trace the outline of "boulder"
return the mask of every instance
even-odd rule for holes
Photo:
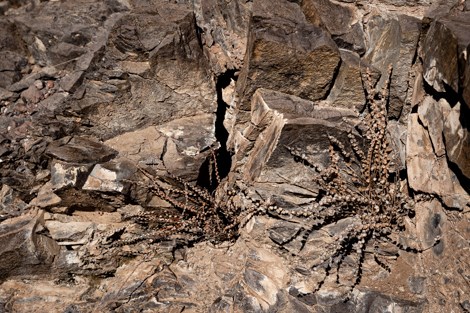
[[[152,125],[158,125],[199,114],[210,114],[216,111],[216,97],[213,92],[214,84],[209,72],[209,65],[205,57],[200,42],[194,13],[187,4],[170,4],[165,1],[157,1],[152,7],[147,5],[119,17],[109,29],[109,35],[99,58],[95,59],[94,67],[86,71],[83,84],[86,91],[82,98],[70,104],[72,111],[84,113],[94,126],[91,131],[99,138],[109,139],[128,131],[132,131]],[[98,68],[97,73],[92,70]]]
[[[371,78],[371,84],[374,85],[382,74],[379,71],[360,59],[358,55],[348,50],[340,49],[341,57],[342,62],[332,88],[326,100],[332,106],[345,108],[355,110],[358,112],[362,112],[366,103],[366,95],[367,75],[369,71]]]
[[[95,165],[84,184],[82,188],[84,190],[91,190],[103,192],[114,192],[126,194],[128,190],[129,182],[133,177],[137,170],[134,164],[126,160],[118,160],[120,159],[109,162]]]
[[[258,89],[252,98],[251,122],[241,135],[235,156],[237,171],[241,173],[243,182],[248,184],[254,183],[257,191],[265,198],[271,197],[286,206],[308,202],[312,200],[315,195],[315,188],[312,183],[316,171],[307,169],[302,164],[298,164],[287,148],[292,149],[301,149],[310,153],[315,160],[316,165],[325,168],[329,162],[328,148],[330,144],[328,136],[332,136],[343,142],[349,142],[347,135],[352,128],[353,122],[358,115],[355,111],[348,109],[315,105],[313,102],[276,91],[264,89]],[[292,197],[292,193],[304,195],[300,198]]]

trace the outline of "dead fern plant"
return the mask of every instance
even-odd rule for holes
[[[329,164],[326,168],[316,165],[313,157],[298,147],[285,146],[295,160],[312,169],[315,174],[314,182],[320,191],[315,203],[297,210],[288,210],[276,207],[273,211],[283,218],[303,219],[303,226],[295,233],[294,237],[285,240],[286,243],[303,234],[301,249],[303,249],[309,237],[314,231],[350,217],[357,221],[351,224],[333,238],[322,254],[317,257],[311,270],[315,271],[322,270],[323,276],[313,293],[319,291],[328,276],[336,271],[336,283],[340,283],[340,269],[346,257],[355,260],[354,279],[346,284],[348,290],[347,297],[360,282],[366,251],[372,253],[374,260],[389,273],[390,267],[379,252],[379,245],[384,242],[395,245],[399,250],[422,252],[423,248],[413,247],[400,243],[398,238],[405,230],[405,219],[413,214],[414,200],[408,195],[406,184],[401,180],[393,160],[391,140],[387,132],[387,120],[388,80],[379,94],[372,86],[370,74],[368,72],[365,84],[367,95],[367,107],[358,132],[362,132],[363,140],[352,132],[348,134],[349,143],[345,144],[333,136],[329,136]]]
[[[141,212],[128,214],[125,219],[133,221],[144,228],[144,234],[137,236],[132,236],[128,239],[117,239],[112,245],[116,246],[130,245],[142,242],[154,243],[172,239],[181,239],[184,244],[206,241],[217,243],[233,240],[237,238],[240,225],[251,217],[250,213],[256,211],[257,206],[250,202],[244,206],[240,204],[240,192],[233,189],[220,192],[220,188],[212,192],[205,188],[188,182],[183,179],[168,172],[164,175],[157,175],[150,170],[142,167],[138,169],[142,175],[140,179],[128,181],[139,189],[149,190],[152,195],[156,196],[167,203],[168,205],[152,209],[145,209]],[[220,185],[221,179],[217,164],[216,152],[212,151],[209,161],[208,178],[210,185]]]

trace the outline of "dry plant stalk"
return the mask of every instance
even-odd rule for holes
[[[297,147],[286,147],[293,157],[317,173],[314,182],[321,191],[314,204],[299,210],[287,210],[277,207],[275,211],[281,216],[301,218],[310,222],[294,235],[303,234],[302,249],[310,234],[324,226],[330,225],[348,217],[354,217],[359,222],[350,225],[339,234],[334,236],[332,242],[316,260],[312,270],[324,269],[324,275],[313,292],[319,291],[326,279],[332,272],[336,270],[336,283],[340,283],[339,270],[346,257],[351,256],[356,262],[354,280],[348,284],[347,298],[361,280],[363,264],[367,247],[372,247],[373,257],[380,266],[390,272],[390,268],[378,252],[378,245],[382,242],[392,243],[400,250],[421,252],[427,249],[406,246],[398,242],[397,237],[405,231],[405,218],[413,214],[414,202],[405,189],[406,185],[401,182],[392,160],[391,140],[387,134],[387,121],[388,79],[381,92],[377,93],[372,86],[370,73],[368,73],[365,87],[367,94],[367,112],[362,122],[363,136],[368,148],[364,151],[353,133],[348,134],[350,148],[349,152],[343,143],[335,137],[327,136],[330,142],[329,151],[330,165],[323,170],[312,162],[312,157]]]

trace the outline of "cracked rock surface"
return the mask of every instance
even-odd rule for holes
[[[115,0],[39,1],[0,1],[0,312],[444,312],[470,312],[470,157],[470,60],[470,1],[418,0],[414,1],[288,0]],[[368,246],[355,236],[340,254],[325,260],[346,230],[359,235],[363,216],[346,215],[334,220],[336,212],[314,214],[309,210],[333,199],[335,175],[317,178],[335,163],[334,155],[353,160],[359,150],[367,152],[373,138],[366,138],[370,102],[385,100],[384,134],[390,150],[386,186],[398,186],[412,208],[393,225],[382,225],[385,233],[391,228],[393,240]],[[351,176],[360,171],[361,165],[343,166],[337,168]],[[304,231],[320,217],[329,220],[320,227]],[[367,220],[374,221],[374,212],[364,209]],[[350,177],[343,181],[357,187]]]

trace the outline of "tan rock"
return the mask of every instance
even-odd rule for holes
[[[439,195],[448,206],[462,209],[469,203],[470,199],[468,195],[460,185],[456,176],[449,168],[445,156],[438,157],[434,152],[431,140],[428,133],[420,123],[418,114],[415,113],[410,115],[408,127],[407,147],[407,170],[410,187],[416,190],[428,193]]]

